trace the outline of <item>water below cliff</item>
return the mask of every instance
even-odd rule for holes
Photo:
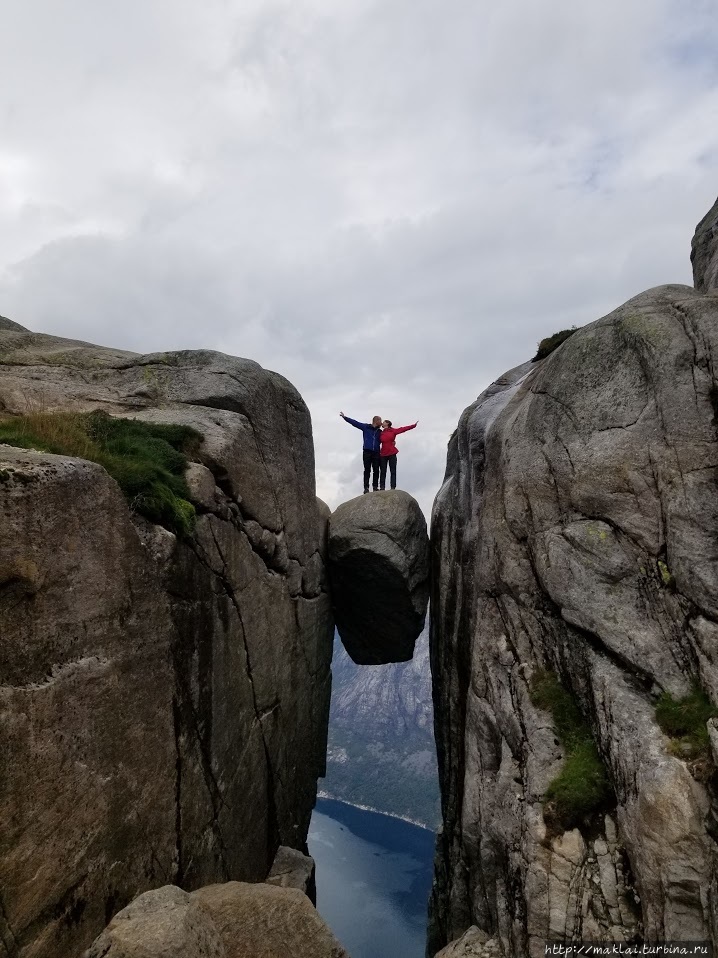
[[[353,958],[423,958],[425,946],[427,902],[431,884],[434,837],[432,832],[397,818],[365,810],[332,799],[319,799],[312,820],[309,836],[309,851],[317,863],[317,909]]]

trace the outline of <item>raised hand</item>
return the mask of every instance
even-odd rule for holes
[[[342,410],[339,414],[341,418],[346,418]]]

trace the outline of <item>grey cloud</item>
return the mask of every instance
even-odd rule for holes
[[[531,355],[539,339],[559,328],[590,322],[640,290],[665,281],[690,282],[690,232],[718,193],[718,75],[708,53],[718,42],[713,4],[704,0],[608,0],[599,6],[556,0],[540,4],[418,0],[209,0],[130,0],[120,8],[78,0],[70,15],[49,0],[14,5],[7,25],[14,38],[0,68],[0,312],[34,328],[143,351],[204,346],[249,356],[291,378],[310,405],[315,428],[319,492],[333,505],[357,491],[359,439],[337,418],[340,407],[361,420],[375,412],[422,424],[400,447],[400,478],[428,511],[443,474],[446,443],[462,409],[497,375]]]

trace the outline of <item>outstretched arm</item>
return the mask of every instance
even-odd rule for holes
[[[340,416],[347,422],[353,426],[357,428],[362,429],[365,424],[363,424],[344,415],[344,413],[340,411]]]
[[[418,420],[416,423],[409,425],[401,427],[397,427],[394,429],[395,433],[402,433],[415,428],[418,424]]]

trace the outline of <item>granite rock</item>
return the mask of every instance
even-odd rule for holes
[[[542,955],[544,940],[716,940],[716,797],[705,776],[678,756],[656,722],[655,703],[662,690],[681,698],[696,684],[718,703],[718,443],[715,400],[718,383],[712,357],[718,354],[718,298],[684,286],[663,286],[642,293],[607,316],[579,330],[545,360],[517,367],[488,388],[463,414],[450,444],[445,481],[435,501],[432,522],[431,651],[444,828],[438,838],[430,928],[430,954],[474,925],[498,940],[505,955]],[[600,817],[558,835],[544,817],[543,796],[565,759],[551,716],[531,703],[530,681],[537,668],[554,670],[587,719],[616,798]]]
[[[266,880],[267,884],[291,888],[297,888],[313,900],[315,896],[315,863],[312,857],[304,854],[296,849],[285,846],[280,846],[275,857],[272,867]]]
[[[325,764],[333,624],[325,571],[327,517],[316,504],[311,424],[307,408],[290,383],[250,361],[203,351],[143,356],[6,327],[0,329],[0,411],[4,416],[38,412],[103,410],[112,415],[194,426],[204,438],[187,477],[198,515],[193,535],[185,540],[131,512],[118,487],[99,466],[75,459],[0,446],[0,782],[0,940],[11,958],[75,958],[138,892],[169,883],[190,890],[218,880],[264,880],[280,844],[304,850],[317,784]]]
[[[387,491],[361,496],[344,503],[331,515],[329,526],[329,572],[338,632],[349,655],[358,664],[383,664],[411,660],[416,640],[424,627],[428,597],[429,547],[425,520],[417,502],[406,492]]]
[[[86,952],[84,958],[227,958],[226,949],[209,912],[196,898],[175,886],[170,885],[144,893],[116,915],[105,930]]]
[[[207,886],[189,894],[174,886],[167,886],[142,894],[114,917],[108,926],[85,953],[84,958],[349,958],[304,894],[296,888],[236,882]]]
[[[691,259],[693,270],[694,286],[699,290],[705,292],[718,289],[718,198],[715,204],[697,226],[692,242]]]
[[[224,943],[226,958],[348,958],[347,954],[304,893],[297,888],[235,882],[201,888],[192,896],[208,910]]]

